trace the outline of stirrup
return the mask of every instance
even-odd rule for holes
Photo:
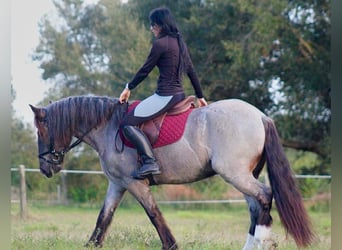
[[[161,174],[161,172],[157,163],[155,162],[151,163],[148,163],[143,165],[140,169],[134,170],[131,174],[132,177],[136,179],[144,179],[149,175],[156,175]]]

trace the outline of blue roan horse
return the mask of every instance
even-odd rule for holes
[[[270,213],[273,197],[285,231],[291,235],[299,247],[306,247],[314,241],[314,234],[299,191],[294,180],[290,167],[282,148],[275,125],[271,119],[250,104],[237,99],[217,101],[205,107],[196,109],[189,115],[183,136],[175,143],[154,149],[155,155],[161,167],[162,174],[154,177],[153,183],[148,180],[136,180],[131,177],[131,172],[138,167],[136,149],[127,147],[122,152],[118,152],[114,145],[119,123],[126,110],[126,105],[121,105],[117,98],[82,96],[64,98],[43,108],[31,107],[35,116],[35,122],[38,132],[38,143],[40,170],[46,177],[51,177],[62,169],[64,155],[73,147],[82,141],[88,144],[98,152],[102,169],[109,180],[109,184],[105,200],[97,220],[95,229],[89,240],[90,244],[101,246],[103,242],[114,213],[126,191],[132,194],[143,207],[159,234],[163,249],[177,249],[176,241],[169,228],[150,191],[150,185],[191,183],[217,174],[244,194],[250,211],[251,222],[244,249],[265,248],[271,240],[271,228],[272,220]],[[266,161],[271,188],[257,180]],[[79,138],[77,142],[70,145],[73,137]]]

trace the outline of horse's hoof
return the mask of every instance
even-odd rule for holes
[[[177,242],[176,244],[175,242],[172,246],[164,247],[163,246],[162,250],[177,250],[178,248]]]
[[[89,248],[95,248],[93,247],[101,248],[103,245],[97,242],[90,241],[88,242],[84,245],[84,247]]]
[[[265,239],[267,240],[259,241],[258,240],[258,245],[257,243],[258,249],[269,250],[275,250],[278,246],[277,242],[275,240],[271,239]]]

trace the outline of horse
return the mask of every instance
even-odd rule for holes
[[[163,249],[177,249],[178,246],[150,190],[151,185],[192,183],[217,174],[243,194],[250,212],[250,224],[243,250],[253,249],[257,247],[264,249],[275,244],[271,234],[272,218],[270,214],[273,198],[281,221],[287,235],[291,235],[298,247],[309,247],[315,239],[311,221],[306,211],[289,163],[284,152],[274,121],[254,106],[242,100],[236,99],[218,100],[204,107],[196,108],[189,114],[183,133],[178,141],[153,149],[161,169],[161,174],[140,181],[131,177],[131,172],[138,167],[137,154],[135,148],[125,147],[121,151],[114,144],[123,139],[117,136],[120,122],[127,109],[127,105],[119,103],[118,98],[102,96],[70,96],[41,107],[30,106],[34,114],[34,122],[37,129],[40,172],[49,178],[60,171],[63,167],[65,153],[83,141],[98,152],[101,167],[109,182],[105,199],[97,219],[94,231],[87,242],[88,246],[102,246],[114,214],[124,194],[128,191],[140,203],[159,235]],[[266,164],[270,185],[267,185],[257,179]]]

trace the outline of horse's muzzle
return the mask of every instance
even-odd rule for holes
[[[40,166],[40,170],[42,174],[43,174],[47,177],[50,178],[54,175],[53,174],[60,172],[62,169],[63,168],[59,165],[42,164]]]
[[[48,168],[40,167],[40,172],[47,177],[50,178],[53,176],[53,172],[52,172],[51,168]]]

